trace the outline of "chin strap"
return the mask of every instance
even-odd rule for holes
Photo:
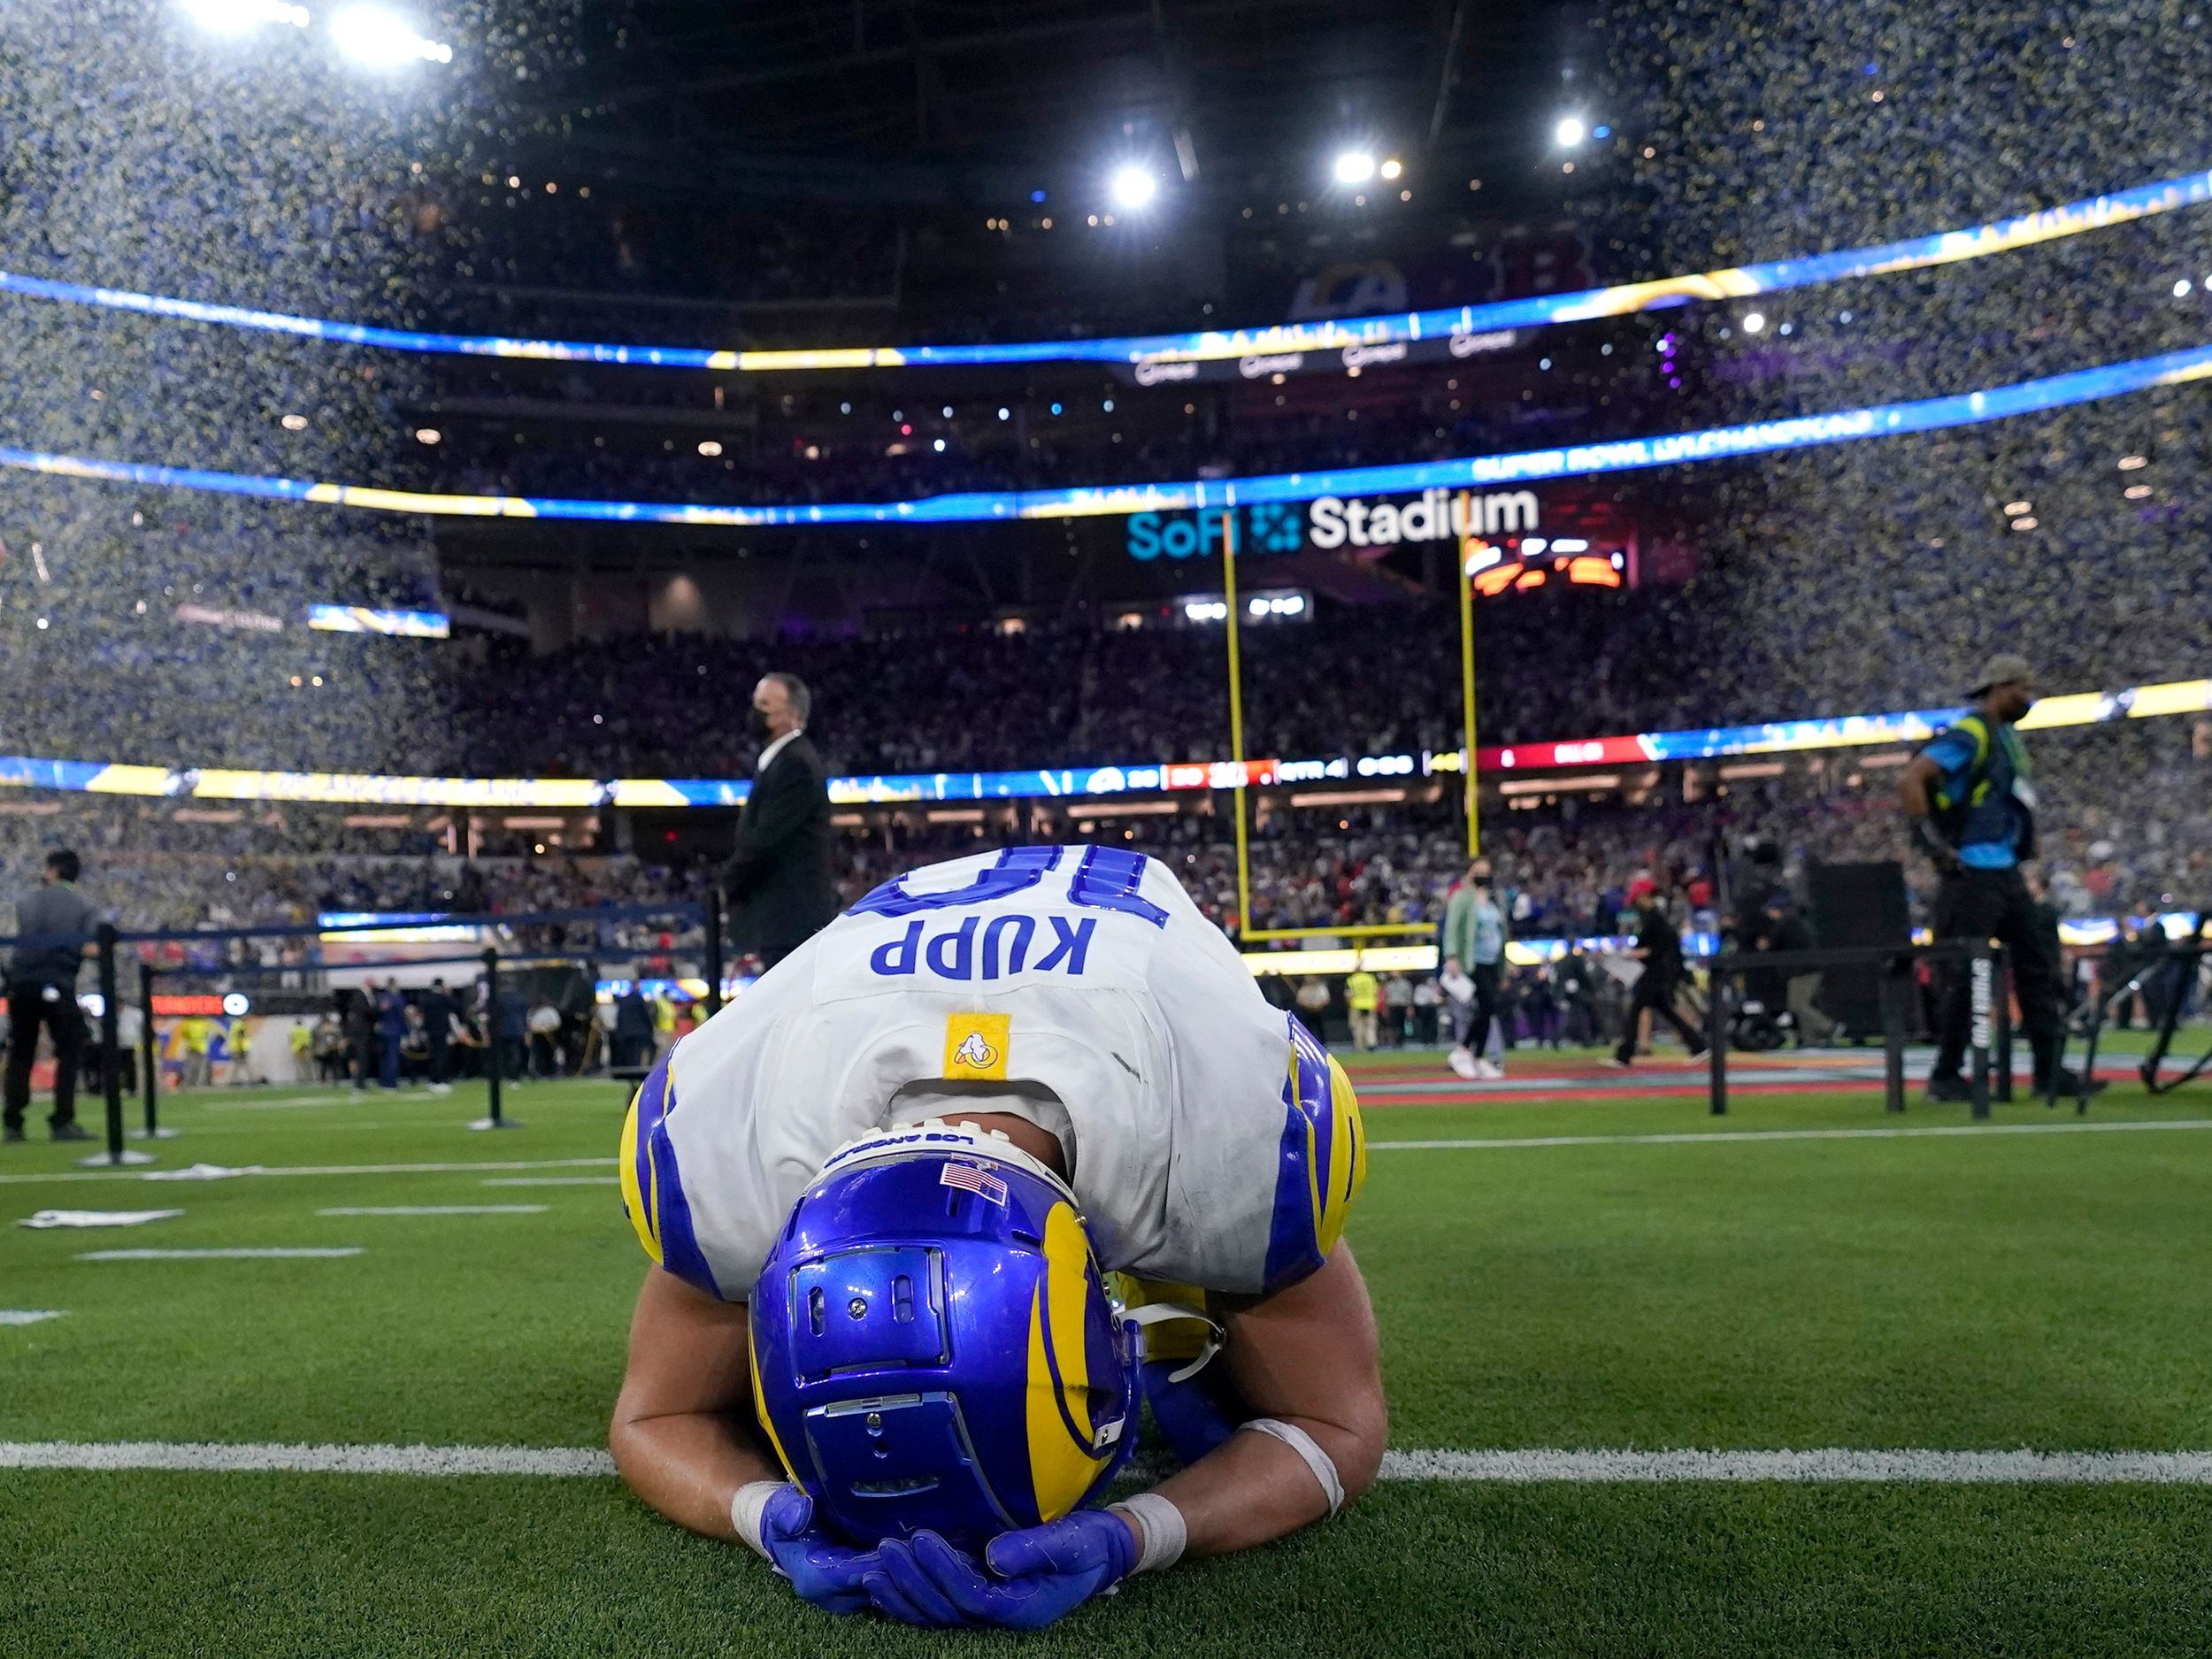
[[[1202,1310],[1182,1304],[1169,1302],[1150,1302],[1122,1310],[1123,1322],[1139,1327],[1140,1331],[1162,1323],[1192,1321],[1206,1325],[1208,1335],[1204,1345],[1195,1360],[1169,1374],[1170,1383],[1181,1383],[1196,1375],[1220,1352],[1226,1340],[1225,1328]]]

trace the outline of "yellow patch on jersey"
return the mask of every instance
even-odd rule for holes
[[[947,1021],[943,1075],[949,1079],[1005,1079],[1010,1043],[1010,1016],[1003,1013],[964,1012],[950,1015]]]

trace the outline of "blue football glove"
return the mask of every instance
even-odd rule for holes
[[[1045,1525],[1002,1534],[984,1552],[990,1573],[934,1533],[923,1532],[909,1541],[887,1540],[879,1551],[880,1568],[865,1580],[879,1609],[910,1623],[941,1625],[970,1624],[1041,1630],[1085,1601],[1111,1587],[1135,1568],[1138,1548],[1126,1523],[1118,1515],[1086,1509]]]
[[[1187,1469],[1229,1440],[1240,1425],[1225,1413],[1214,1393],[1210,1371],[1178,1382],[1170,1379],[1180,1363],[1164,1359],[1145,1361],[1140,1373],[1141,1385],[1155,1421],[1181,1464]]]
[[[833,1613],[857,1613],[871,1604],[864,1580],[877,1568],[877,1552],[856,1549],[812,1527],[812,1501],[801,1488],[792,1485],[770,1498],[761,1515],[762,1542],[776,1571],[789,1581],[797,1595],[810,1604]]]

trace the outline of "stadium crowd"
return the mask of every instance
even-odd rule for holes
[[[346,826],[343,809],[299,806],[201,809],[80,795],[18,799],[0,817],[0,887],[34,873],[44,849],[70,844],[88,860],[88,887],[127,929],[307,925],[326,911],[511,913],[698,900],[718,860],[695,851],[670,861],[505,839],[480,845],[476,857],[445,850],[445,836],[419,828]],[[1611,933],[1639,894],[1654,887],[1684,895],[1688,912],[1716,912],[1720,849],[1758,839],[1782,849],[1788,878],[1801,887],[1806,864],[1903,857],[1916,883],[1929,873],[1909,856],[1894,803],[1894,758],[1837,752],[1779,775],[1732,785],[1706,780],[1704,798],[1688,802],[1673,779],[1641,800],[1566,797],[1491,811],[1484,831],[1517,933],[1556,938]],[[2212,826],[2200,809],[2212,772],[2212,723],[2163,719],[2039,733],[2032,742],[2043,802],[2043,868],[2055,905],[2067,917],[2199,908],[2212,893]],[[1268,928],[1436,922],[1465,867],[1463,829],[1448,798],[1438,804],[1356,804],[1327,811],[1277,804],[1258,814],[1251,841],[1252,926]],[[1032,834],[1114,839],[1167,860],[1224,929],[1240,932],[1233,852],[1221,816],[1087,819],[1073,803]],[[1026,838],[1013,821],[953,826],[883,819],[839,834],[836,874],[845,901],[919,863]],[[664,929],[645,925],[606,935],[611,948],[650,947]]]

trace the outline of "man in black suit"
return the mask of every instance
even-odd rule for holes
[[[811,698],[803,682],[789,673],[770,672],[758,682],[751,699],[756,724],[767,740],[757,763],[755,779],[739,822],[734,856],[722,870],[722,885],[733,905],[733,935],[739,948],[757,953],[770,969],[830,921],[838,909],[831,872],[830,806],[822,760],[803,733]]]

